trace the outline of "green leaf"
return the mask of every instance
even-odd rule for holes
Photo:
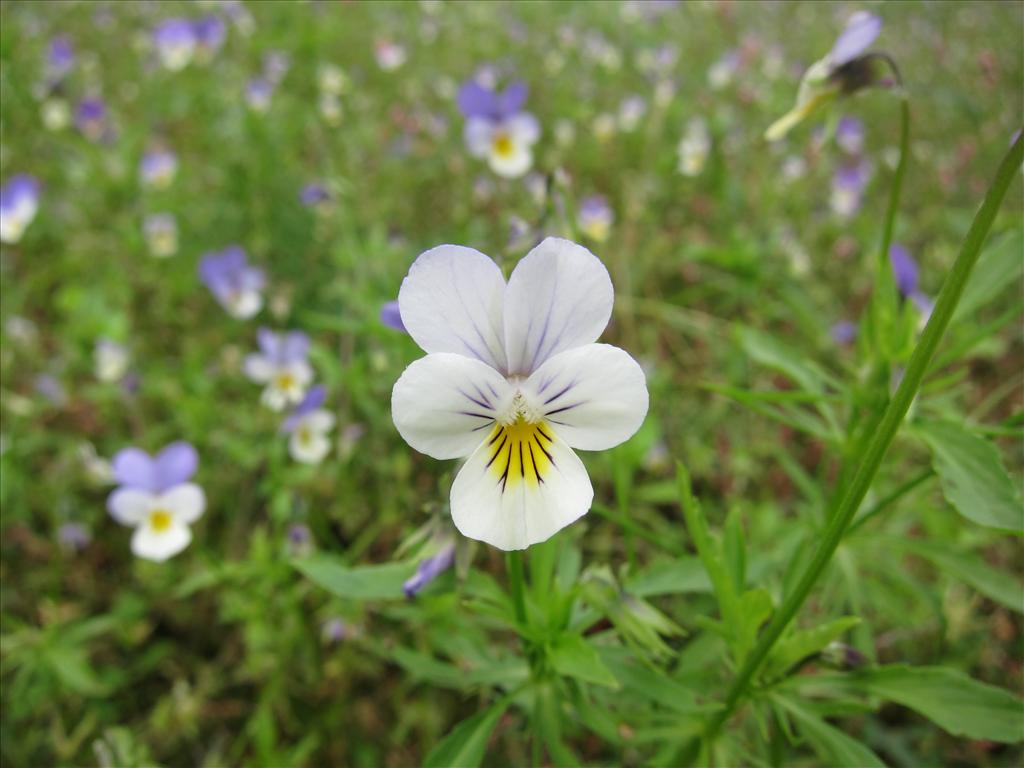
[[[954,315],[954,321],[968,317],[1008,287],[1015,284],[1020,292],[1020,282],[1024,274],[1024,233],[1019,229],[1004,234],[983,251],[974,272],[966,285],[959,305]]]
[[[403,583],[414,574],[416,563],[391,563],[376,565],[349,567],[345,565],[337,558],[326,555],[314,555],[291,562],[294,567],[316,583],[340,597],[358,600],[370,600],[399,599],[404,597]]]
[[[1017,578],[1010,574],[991,567],[985,561],[973,554],[960,552],[929,542],[899,539],[891,541],[893,545],[928,560],[941,570],[945,571],[952,577],[965,583],[987,597],[1019,613],[1024,613],[1024,593]]]
[[[692,714],[703,711],[697,703],[694,691],[686,687],[667,675],[638,662],[625,648],[608,646],[600,649],[601,657],[628,691],[660,704],[679,713]]]
[[[658,561],[631,576],[625,583],[626,590],[640,597],[647,597],[671,594],[696,593],[711,592],[711,584],[699,557],[687,556],[669,560]]]
[[[799,630],[777,643],[767,658],[763,674],[766,679],[774,679],[782,674],[799,661],[818,652],[860,622],[859,617],[844,617],[807,630]]]
[[[563,675],[606,687],[619,688],[619,682],[602,661],[596,649],[581,636],[572,634],[562,634],[550,648],[549,660],[556,671]]]
[[[781,373],[799,385],[805,391],[817,394],[824,393],[827,377],[822,370],[808,361],[806,356],[790,348],[776,338],[755,329],[743,327],[738,329],[737,335],[742,348],[751,359],[758,363]]]
[[[508,705],[508,699],[503,699],[490,707],[470,717],[453,728],[429,753],[424,762],[425,768],[473,768],[482,762],[491,733]]]
[[[772,699],[789,713],[797,725],[801,735],[805,737],[824,762],[829,765],[862,768],[884,768],[885,764],[868,748],[813,713],[782,697],[777,696]]]
[[[856,686],[873,695],[906,706],[931,720],[952,735],[1008,743],[1024,741],[1024,702],[1006,690],[979,682],[956,670],[942,667],[912,667],[901,665],[892,665],[864,671],[852,677]]]
[[[1019,493],[1004,468],[998,451],[992,444],[956,424],[948,422],[926,422],[918,425],[915,430],[929,446],[932,452],[933,467],[939,476],[946,500],[963,516],[978,524],[1013,531],[1024,531],[1024,507]]]

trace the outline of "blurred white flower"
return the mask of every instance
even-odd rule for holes
[[[97,341],[94,350],[94,367],[96,378],[103,382],[109,383],[121,380],[126,372],[130,358],[126,347],[109,339],[102,338]]]
[[[678,147],[678,171],[685,176],[692,177],[699,175],[704,168],[711,146],[711,138],[705,121],[700,118],[694,118],[688,123],[686,131]]]

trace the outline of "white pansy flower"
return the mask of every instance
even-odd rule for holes
[[[159,493],[136,488],[123,487],[115,491],[108,500],[109,513],[121,524],[135,528],[131,543],[132,552],[138,557],[159,562],[164,561],[185,549],[191,541],[192,536],[189,526],[201,517],[205,508],[205,497],[201,487],[192,483],[182,483]]]
[[[327,393],[323,386],[312,387],[303,400],[293,411],[282,426],[282,431],[290,434],[289,443],[289,452],[293,459],[302,463],[316,464],[322,461],[329,451],[330,442],[327,436],[335,424],[335,416],[322,407]]]
[[[296,331],[280,334],[275,333],[265,328],[259,328],[258,335],[259,353],[249,354],[244,363],[244,371],[250,380],[266,385],[260,400],[272,410],[278,411],[290,404],[297,404],[302,400],[313,377],[313,371],[307,360],[310,339],[306,334]]]
[[[414,449],[438,459],[467,458],[450,491],[453,522],[464,535],[506,550],[522,549],[545,540],[589,511],[594,494],[587,471],[573,449],[604,450],[629,439],[638,429],[647,413],[648,395],[643,370],[629,354],[613,346],[595,343],[610,319],[613,301],[612,282],[603,264],[586,248],[559,238],[547,238],[518,263],[507,283],[495,262],[475,249],[445,244],[419,255],[402,285],[399,298],[402,320],[414,340],[429,354],[409,366],[392,389],[392,415],[399,433]]]
[[[472,156],[486,159],[492,171],[500,176],[514,178],[522,176],[532,167],[533,159],[532,147],[539,140],[540,128],[535,116],[525,112],[520,112],[503,119],[492,119],[481,117],[473,117],[467,120],[465,131],[465,138],[467,149]]]

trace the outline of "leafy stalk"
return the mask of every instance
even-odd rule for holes
[[[734,679],[723,706],[710,721],[704,735],[709,743],[747,694],[757,670],[805,601],[831,559],[861,503],[920,386],[938,345],[952,317],[1002,201],[1024,158],[1024,134],[1018,136],[997,170],[995,177],[973,222],[951,271],[944,282],[932,314],[912,355],[904,376],[893,397],[870,433],[872,437],[863,454],[859,466],[825,532],[818,550],[797,585],[785,600]]]

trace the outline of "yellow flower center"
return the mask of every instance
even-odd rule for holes
[[[493,144],[493,149],[495,154],[503,158],[507,158],[514,154],[515,147],[511,137],[505,133],[499,133],[494,137]]]
[[[293,388],[296,382],[294,377],[290,372],[285,372],[278,375],[275,380],[276,387],[281,390],[289,390]]]
[[[151,512],[149,516],[150,525],[155,532],[163,532],[171,527],[172,517],[170,513],[165,510],[159,509]]]
[[[497,423],[493,429],[486,444],[490,452],[487,467],[504,490],[522,481],[533,487],[540,485],[554,463],[551,453],[554,437],[545,421],[529,422],[520,417],[508,425]]]
[[[303,427],[298,430],[298,441],[304,445],[308,445],[312,440],[312,433],[308,427]]]

